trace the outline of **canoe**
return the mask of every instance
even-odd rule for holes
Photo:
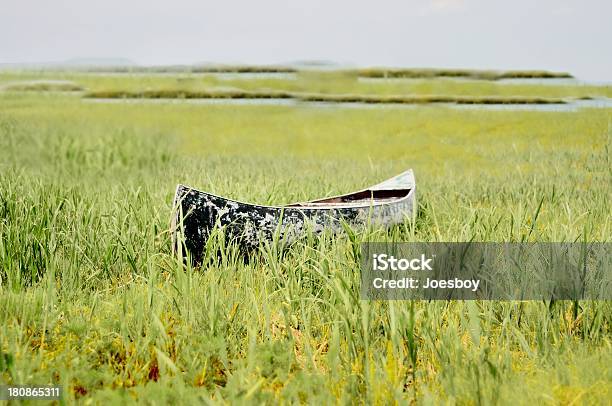
[[[386,227],[401,223],[415,215],[416,199],[415,178],[412,170],[408,170],[396,176],[380,183],[359,191],[343,195],[279,206],[268,206],[239,202],[179,184],[174,199],[172,221],[173,249],[186,256],[188,252],[196,265],[201,261],[205,245],[213,230],[218,227],[223,227],[226,238],[237,242],[240,247],[249,250],[257,249],[263,241],[271,241],[277,232],[278,238],[288,242],[298,239],[307,229],[317,233],[327,229],[337,232],[343,230],[343,223],[353,227],[363,226],[368,224]],[[182,246],[179,251],[179,241]]]

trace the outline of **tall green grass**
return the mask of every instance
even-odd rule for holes
[[[359,300],[359,265],[354,253],[360,241],[542,241],[610,241],[611,111],[586,109],[574,113],[457,111],[444,108],[365,110],[267,106],[123,105],[86,104],[69,96],[0,95],[0,382],[63,385],[68,401],[123,402],[258,402],[483,404],[506,403],[607,403],[611,390],[610,302],[371,302]],[[283,203],[345,192],[385,178],[408,167],[416,169],[419,217],[391,230],[359,230],[339,236],[310,236],[284,253],[273,243],[262,247],[247,264],[221,239],[211,242],[225,254],[210,260],[203,268],[186,267],[171,255],[168,231],[174,186],[180,182],[238,199],[264,203]]]

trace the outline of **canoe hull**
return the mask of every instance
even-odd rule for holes
[[[308,202],[280,207],[249,204],[231,200],[182,185],[177,186],[174,205],[173,225],[174,245],[176,250],[179,241],[183,241],[184,253],[189,252],[194,263],[200,263],[205,245],[213,230],[218,227],[223,227],[226,237],[239,243],[242,248],[249,250],[258,248],[262,242],[272,240],[275,233],[279,233],[279,238],[291,243],[307,230],[317,233],[327,229],[334,232],[341,231],[343,222],[353,227],[369,224],[377,226],[390,226],[401,223],[414,216],[416,196],[412,171],[408,172],[365,190],[369,191],[388,190],[394,188],[408,191],[406,195],[392,201],[380,203],[375,200],[353,204],[332,204]]]

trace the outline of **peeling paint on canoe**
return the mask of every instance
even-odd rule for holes
[[[284,206],[264,206],[238,202],[178,184],[174,201],[174,211],[172,221],[173,245],[176,250],[179,232],[183,234],[184,248],[181,252],[189,252],[195,264],[201,261],[204,247],[213,230],[218,227],[224,227],[226,237],[235,241],[246,250],[256,249],[264,241],[271,241],[276,231],[280,238],[288,242],[295,241],[308,228],[316,233],[329,229],[336,233],[343,229],[342,222],[354,227],[370,224],[380,226],[390,226],[401,223],[415,215],[416,201],[416,190],[413,172],[409,170],[400,175],[361,191],[336,197]],[[379,192],[388,192],[398,191],[396,198],[379,200],[375,198],[363,199],[352,202],[351,196],[368,193],[372,196]],[[342,203],[327,203],[326,201],[342,201]]]

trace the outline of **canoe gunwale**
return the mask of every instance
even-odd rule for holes
[[[197,189],[183,184],[178,184],[176,189],[173,207],[177,207],[181,197],[180,190],[186,190],[198,193],[246,207],[266,209],[281,209],[314,210],[347,209],[353,209],[366,208],[391,204],[398,204],[406,200],[413,198],[415,188],[414,177],[411,169],[380,183],[367,188],[345,194],[316,199],[304,202],[296,202],[285,205],[267,205],[245,202],[227,198],[226,197],[203,191]],[[354,203],[325,203],[324,200],[340,199],[368,191],[396,191],[405,195],[395,199],[367,199],[368,203],[364,203],[366,200],[359,200]],[[406,177],[408,181],[391,188],[384,188],[387,183],[402,176]]]

